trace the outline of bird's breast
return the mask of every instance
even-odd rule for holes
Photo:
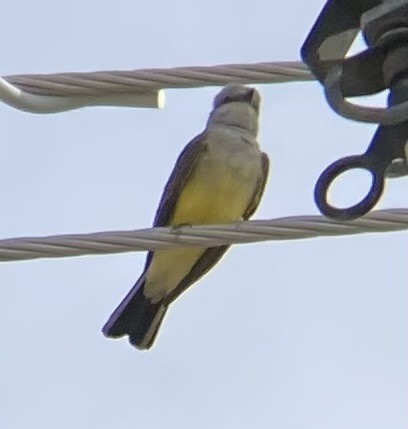
[[[245,212],[254,193],[258,178],[261,173],[261,157],[258,149],[246,143],[215,142],[215,144],[209,144],[200,156],[177,201],[171,221],[172,224],[204,224],[230,222],[240,220]]]

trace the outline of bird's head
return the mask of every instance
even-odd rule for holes
[[[259,92],[254,88],[238,84],[227,84],[216,96],[213,105],[213,109],[208,120],[208,125],[225,126],[239,128],[256,137],[258,132],[258,123],[260,107],[260,102],[261,98]]]
[[[223,105],[230,103],[234,103],[238,102],[242,103],[246,103],[252,107],[258,114],[260,109],[260,104],[261,98],[259,92],[254,88],[243,85],[237,84],[228,84],[216,95],[213,106],[215,110],[216,109]]]

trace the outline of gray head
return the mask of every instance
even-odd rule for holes
[[[258,91],[254,88],[243,85],[237,84],[228,84],[217,94],[214,100],[213,107],[215,109],[225,104],[237,102],[243,102],[249,104],[258,114],[260,109],[260,95]]]
[[[227,84],[216,96],[213,105],[213,109],[208,120],[208,125],[232,126],[237,128],[241,128],[256,137],[258,130],[258,119],[260,108],[260,93],[254,88],[238,84]]]

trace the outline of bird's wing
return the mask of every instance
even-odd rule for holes
[[[193,171],[199,156],[202,152],[206,145],[206,139],[207,133],[204,131],[191,140],[185,147],[178,157],[177,161],[164,189],[155,217],[153,224],[153,227],[168,226],[173,214],[178,199],[188,179]],[[145,270],[147,269],[150,264],[153,254],[153,252],[149,252],[146,259]]]
[[[188,143],[180,154],[177,160],[174,168],[168,180],[163,192],[155,217],[153,226],[157,227],[164,226],[168,226],[171,218],[173,214],[176,203],[181,193],[197,162],[199,156],[206,145],[206,130],[204,132],[198,135]]]
[[[228,244],[223,246],[220,246],[208,248],[198,260],[191,270],[187,275],[180,283],[177,287],[165,300],[170,303],[179,297],[187,288],[210,270],[222,257],[228,249]],[[262,174],[259,179],[255,191],[243,216],[243,220],[247,220],[255,211],[259,204],[264,191],[267,180],[269,169],[269,157],[264,153],[262,153]]]
[[[269,170],[269,159],[266,153],[262,153],[262,174],[259,179],[254,193],[252,198],[243,216],[243,220],[248,220],[253,214],[257,208],[259,204],[265,189],[265,186],[267,181]]]
[[[197,261],[188,274],[181,281],[178,285],[165,299],[166,304],[169,304],[179,297],[185,290],[208,272],[222,257],[229,248],[228,244],[223,246],[211,247],[206,249],[202,255]]]

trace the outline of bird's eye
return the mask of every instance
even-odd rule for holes
[[[228,97],[225,97],[222,104],[226,104],[234,101],[230,96],[226,96]]]

